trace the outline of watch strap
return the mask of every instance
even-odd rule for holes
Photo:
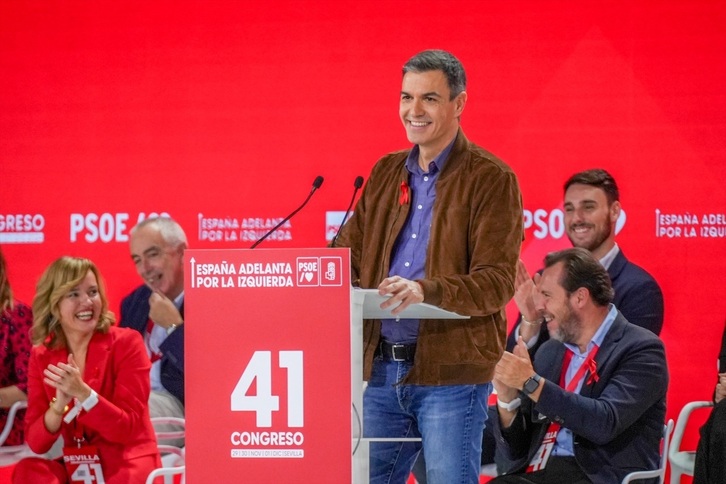
[[[497,398],[497,403],[498,407],[508,411],[512,411],[520,407],[521,405],[521,398],[518,397],[509,402],[504,402]]]

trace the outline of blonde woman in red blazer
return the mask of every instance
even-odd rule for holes
[[[97,268],[90,260],[63,256],[51,264],[40,279],[33,304],[34,320],[32,332],[33,348],[29,364],[28,391],[29,406],[26,415],[26,441],[33,451],[40,454],[48,451],[60,435],[64,440],[64,455],[70,456],[78,447],[99,458],[104,479],[107,484],[143,483],[150,472],[161,464],[148,409],[150,363],[139,332],[113,326],[114,318],[109,311],[101,278]],[[30,457],[17,464],[13,482],[75,483],[62,460],[56,461]],[[96,473],[98,468],[86,467],[83,471]]]

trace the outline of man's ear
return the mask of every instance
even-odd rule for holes
[[[463,111],[466,104],[467,99],[467,95],[466,91],[462,91],[454,100],[455,105],[456,109],[456,117],[460,117]]]
[[[610,205],[609,210],[610,214],[610,219],[611,223],[615,223],[617,221],[621,211],[621,205],[619,201],[615,201]]]
[[[575,304],[578,309],[584,308],[585,303],[590,297],[590,293],[588,289],[584,287],[579,287],[573,294],[575,297]]]

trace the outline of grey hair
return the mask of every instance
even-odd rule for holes
[[[415,55],[407,61],[402,70],[403,75],[409,72],[414,72],[418,73],[439,70],[443,72],[446,77],[450,92],[450,100],[454,99],[462,92],[466,90],[466,75],[462,63],[452,54],[443,50],[425,50]]]
[[[159,229],[159,231],[162,237],[167,244],[173,247],[177,247],[183,244],[187,246],[187,238],[183,229],[178,223],[169,217],[159,216],[161,217],[153,217],[145,219],[132,228],[130,233],[133,236],[138,229],[148,226],[153,226]]]

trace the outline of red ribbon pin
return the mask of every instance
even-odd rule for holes
[[[399,200],[399,204],[402,205],[407,204],[409,201],[409,188],[406,182],[404,180],[401,184],[401,194]]]

